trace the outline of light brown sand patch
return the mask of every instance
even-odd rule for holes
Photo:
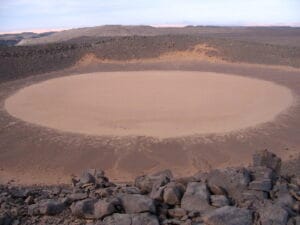
[[[193,48],[183,51],[174,51],[165,53],[155,58],[138,59],[122,60],[104,59],[98,58],[95,54],[91,53],[89,53],[84,56],[75,64],[74,68],[80,67],[84,67],[95,64],[104,63],[142,63],[140,62],[147,63],[152,63],[165,61],[176,60],[186,61],[196,60],[212,62],[225,62],[224,60],[219,57],[211,55],[214,53],[218,52],[218,50],[205,44],[197,44],[199,45],[195,45]]]
[[[5,107],[10,114],[28,122],[65,131],[96,135],[139,135],[154,136],[163,138],[168,137],[210,133],[223,133],[253,126],[272,120],[280,113],[292,104],[293,100],[292,94],[287,88],[265,81],[229,75],[205,72],[153,71],[145,72],[106,72],[86,74],[53,79],[24,88],[6,100]]]

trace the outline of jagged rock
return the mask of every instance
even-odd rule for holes
[[[173,182],[171,183],[169,183],[163,191],[163,201],[168,204],[171,205],[175,205],[180,203],[184,190],[184,188],[179,184],[177,184]]]
[[[173,176],[170,170],[166,170],[150,175],[146,175],[140,176],[135,179],[135,186],[139,188],[141,190],[142,194],[146,194],[151,192],[154,185],[156,186],[155,188],[157,189],[162,186],[168,183],[173,177]]]
[[[217,207],[221,207],[229,205],[229,201],[227,197],[223,195],[211,195],[210,198],[211,196],[210,200],[211,198],[211,205]]]
[[[93,183],[92,184],[96,183],[95,182],[95,177],[88,171],[84,171],[81,175],[79,179],[79,181],[81,185]]]
[[[209,188],[211,188],[215,186],[217,186],[223,189],[228,193],[229,197],[233,198],[233,199],[237,201],[241,200],[242,192],[248,188],[248,185],[250,181],[250,175],[248,171],[244,168],[229,168],[225,169],[219,170],[214,170],[208,174],[208,184]]]
[[[261,191],[270,191],[272,188],[272,183],[270,179],[264,179],[262,180],[255,180],[249,183],[249,189]]]
[[[157,200],[162,201],[163,197],[163,192],[166,186],[164,186],[170,182],[170,178],[162,174],[161,173],[160,178],[159,178],[153,181],[151,193],[150,191],[150,197],[153,199]]]
[[[115,199],[110,199],[98,200],[94,205],[94,217],[97,219],[101,219],[116,212],[117,212],[117,206],[121,204],[120,203],[118,199],[114,198]]]
[[[28,209],[28,214],[31,215],[56,215],[62,212],[65,208],[64,204],[60,202],[58,202],[54,200],[45,200],[40,202],[29,206]]]
[[[181,208],[176,208],[172,209],[169,209],[168,211],[168,215],[171,217],[176,218],[180,218],[186,216],[187,214],[186,210],[185,210]]]
[[[278,172],[280,171],[281,163],[281,159],[274,154],[270,152],[267,150],[257,151],[253,156],[253,166],[256,167],[260,166],[264,166]]]
[[[183,196],[181,203],[181,207],[186,210],[189,211],[205,211],[209,209],[210,209],[209,201],[209,197],[210,195],[207,187],[205,183],[199,182],[191,182],[189,183],[188,183],[186,191]]]
[[[230,206],[225,206],[221,208],[219,208],[207,214],[203,217],[203,219],[206,225],[251,225],[252,223],[252,214],[249,210],[245,209],[242,209]]]
[[[120,214],[116,213],[111,216],[106,217],[103,221],[103,224],[106,225],[159,225],[159,223],[157,217],[148,213],[132,214]]]
[[[74,202],[71,206],[72,215],[73,215],[79,218],[93,219],[94,217],[94,205],[97,200],[93,199],[85,199],[85,200]]]
[[[127,194],[120,197],[121,203],[126,213],[136,213],[149,212],[154,213],[156,212],[156,208],[152,199],[144,195],[136,194]]]
[[[259,209],[259,211],[260,221],[261,225],[285,225],[288,221],[288,212],[280,206],[278,205],[271,204],[267,204],[267,205]]]

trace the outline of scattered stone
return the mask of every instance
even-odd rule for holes
[[[210,225],[251,225],[252,223],[252,214],[249,210],[245,209],[242,209],[231,206],[225,206],[221,208],[219,208],[209,213],[203,217],[205,224]]]

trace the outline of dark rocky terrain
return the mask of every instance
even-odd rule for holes
[[[112,60],[119,60],[142,59],[154,58],[166,53],[190,50],[197,44],[206,44],[218,50],[209,52],[209,55],[231,62],[277,65],[296,67],[300,67],[300,47],[275,45],[271,44],[250,42],[219,38],[212,38],[189,35],[161,35],[159,36],[139,36],[117,37],[89,37],[72,39],[67,42],[30,46],[12,46],[10,47],[0,46],[0,82],[6,81],[67,68],[73,65],[86,54],[93,53],[101,59]]]
[[[94,169],[87,170],[78,177],[72,177],[72,186],[30,187],[16,187],[10,184],[0,186],[0,225],[19,224],[70,224],[125,225],[154,225],[165,224],[175,225],[179,224],[190,225],[286,225],[300,225],[300,176],[292,172],[282,175],[281,170],[281,159],[265,149],[254,154],[252,165],[246,168],[241,167],[213,170],[207,173],[198,173],[190,177],[174,178],[172,172],[168,170],[149,175],[138,176],[133,183],[114,184],[108,180],[103,171]]]

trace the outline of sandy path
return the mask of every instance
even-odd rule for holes
[[[230,75],[207,72],[151,71],[145,72],[101,72],[53,79],[24,88],[6,100],[5,105],[6,109],[11,115],[31,123],[66,131],[96,135],[114,135],[118,136],[137,135],[155,136],[160,138],[208,133],[223,133],[253,126],[273,119],[281,112],[292,104],[293,98],[289,89],[271,82]]]

